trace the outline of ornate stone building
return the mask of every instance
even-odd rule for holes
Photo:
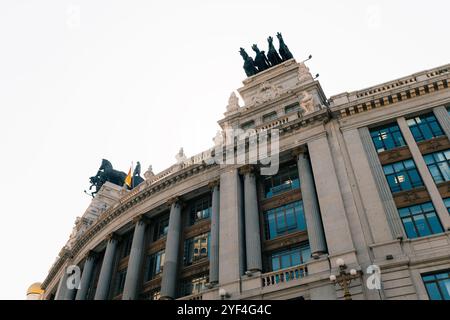
[[[261,175],[261,164],[219,164],[210,162],[211,150],[188,158],[181,150],[175,164],[157,175],[150,169],[144,174],[146,180],[129,192],[109,182],[104,185],[84,215],[79,219],[67,245],[63,248],[42,285],[46,299],[342,299],[345,293],[338,283],[330,281],[330,276],[338,273],[340,259],[357,272],[348,290],[354,299],[450,299],[450,142],[449,91],[450,64],[354,92],[347,92],[327,98],[318,81],[313,78],[305,65],[291,59],[243,80],[238,92],[243,101],[241,107],[237,94],[231,94],[224,118],[218,122],[223,129],[253,129],[257,132],[279,129],[279,169],[276,175]],[[66,287],[68,266],[80,266],[81,280],[78,290]],[[375,288],[366,285],[374,264],[381,271],[381,287]]]

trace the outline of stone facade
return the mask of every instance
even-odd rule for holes
[[[435,182],[424,159],[425,155],[450,149],[450,121],[447,108],[450,104],[450,64],[362,90],[336,95],[327,99],[318,81],[313,78],[304,64],[292,59],[246,79],[238,90],[243,102],[241,107],[235,93],[231,94],[223,119],[218,122],[223,129],[253,129],[258,133],[273,129],[279,130],[279,152],[280,170],[290,176],[284,180],[284,185],[277,184],[282,177],[271,179],[260,174],[260,164],[218,164],[211,161],[213,148],[189,158],[184,157],[159,174],[146,173],[147,180],[130,192],[109,184],[100,191],[83,217],[78,220],[68,245],[63,249],[42,285],[45,299],[305,299],[343,299],[344,293],[340,286],[330,281],[330,275],[338,273],[337,259],[344,259],[346,265],[358,271],[358,277],[349,284],[352,299],[430,299],[422,276],[450,269],[450,214],[445,201],[450,195],[450,181]],[[442,230],[413,238],[405,228],[406,223],[399,210],[424,203],[431,203]],[[424,184],[398,193],[391,190],[384,172],[386,165],[412,158]],[[375,148],[372,133],[377,127],[396,124],[405,144],[389,150],[381,151]],[[443,134],[417,142],[411,130],[410,119],[424,114],[433,114]],[[281,228],[282,222],[274,222],[277,236],[271,237],[270,212],[284,212],[285,219],[291,211],[304,214],[305,226],[290,230]],[[66,267],[77,264],[82,270],[81,287],[76,293],[64,287]],[[371,275],[367,270],[376,265],[381,271],[381,288],[369,288],[366,284]],[[279,267],[283,259],[289,260],[289,267]],[[298,250],[307,254],[297,256]]]

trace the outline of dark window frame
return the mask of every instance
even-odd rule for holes
[[[265,235],[267,240],[272,240],[285,235],[300,231],[306,231],[306,221],[304,211],[303,202],[304,201],[301,200],[297,201],[291,202],[275,208],[272,208],[264,212],[264,219]],[[288,216],[288,212],[291,208],[294,219],[290,219]],[[275,225],[274,230],[275,234],[273,236],[271,231],[272,221]],[[279,225],[282,220],[285,227],[280,227]],[[293,224],[290,222],[294,222]]]
[[[370,129],[370,134],[375,148],[378,153],[390,150],[401,147],[406,146],[406,142],[398,125],[395,121],[394,123],[386,124],[386,125]]]
[[[444,232],[443,226],[435,209],[431,202],[426,202],[424,203],[410,206],[398,209],[400,218],[406,234],[409,239],[418,238],[440,233]],[[424,233],[421,228],[418,227],[418,219],[425,222],[424,226],[426,227],[428,232]],[[438,224],[433,224],[429,221],[434,218]],[[417,208],[420,208],[420,211],[413,212],[413,210],[417,210]],[[440,230],[433,230],[436,226]],[[412,228],[406,226],[408,221],[408,226],[412,226]]]
[[[436,184],[443,182],[450,181],[450,149],[446,149],[448,150],[444,150],[424,155],[424,159],[429,171],[433,178]],[[438,164],[443,164],[445,162],[448,173],[446,175],[442,167]],[[443,155],[444,160],[437,159],[437,155]]]
[[[443,289],[442,282],[450,282],[450,269],[448,270],[443,270],[430,273],[422,274],[421,276],[429,298],[431,300],[450,300],[450,290],[448,290],[447,294],[444,294]],[[433,284],[435,288],[433,291],[439,293],[439,299],[434,299],[433,294],[430,288]]]
[[[391,192],[394,193],[413,189],[419,187],[423,187],[423,180],[421,176],[413,159],[406,159],[398,162],[383,165],[382,167]],[[393,173],[386,173],[390,167]],[[402,170],[398,170],[398,166],[402,165]],[[415,175],[419,179],[413,179]],[[412,162],[413,166],[409,166]],[[403,181],[399,178],[402,177]],[[392,180],[395,184],[391,183]],[[407,187],[409,183],[410,187]],[[408,166],[406,165],[408,162]]]
[[[269,253],[269,263],[271,271],[278,271],[284,269],[286,269],[305,264],[310,260],[311,256],[311,251],[309,242],[304,242],[293,246],[273,251]],[[283,257],[286,257],[288,255],[289,257],[289,266],[283,268]],[[296,264],[293,260],[293,253],[299,253],[298,257],[300,262],[300,263]],[[274,260],[278,260],[278,269],[274,265]],[[306,253],[306,259],[304,257]]]
[[[424,114],[410,118],[406,120],[409,128],[416,142],[424,141],[426,140],[445,135],[435,115],[431,111],[431,113]]]

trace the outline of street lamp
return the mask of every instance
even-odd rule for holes
[[[351,268],[349,272],[345,271],[347,270],[347,266],[345,265],[345,261],[341,258],[340,258],[336,260],[336,264],[339,268],[339,274],[337,275],[331,274],[329,278],[331,282],[336,283],[338,283],[340,287],[344,290],[344,299],[347,300],[352,300],[351,295],[349,291],[349,286],[352,280],[357,279],[359,276],[359,272],[355,269]]]

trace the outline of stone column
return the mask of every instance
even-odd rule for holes
[[[178,198],[174,198],[169,201],[169,205],[171,205],[168,230],[165,251],[165,259],[162,277],[161,292],[161,299],[176,299],[176,289],[178,266],[178,261],[181,230],[181,204]]]
[[[354,251],[354,246],[346,213],[339,183],[332,157],[326,134],[324,134],[311,141],[308,142],[308,148],[312,166],[317,195],[320,207],[324,231],[329,254],[331,255]]]
[[[242,202],[241,191],[241,184],[238,172],[236,168],[227,168],[220,174],[220,213],[219,218],[220,222],[219,245],[219,284],[222,286],[233,283],[238,283],[242,274],[244,273],[244,253],[245,239],[243,239]],[[227,288],[228,293],[232,290],[237,292],[239,289],[237,285],[233,288]]]
[[[437,187],[425,162],[418,146],[406,122],[405,118],[398,118],[397,121],[404,138],[409,148],[418,171],[429,194],[432,202],[437,214],[438,215],[443,226],[444,230],[450,230],[450,216]]]
[[[447,110],[445,106],[438,106],[440,107],[435,107],[433,110],[434,114],[436,117],[447,137],[450,139],[450,117]]]
[[[122,297],[123,300],[133,300],[137,299],[138,294],[140,274],[145,248],[145,232],[147,223],[145,216],[139,216],[134,220],[135,226],[131,250],[129,259],[128,264],[127,272]]]
[[[107,246],[106,249],[101,268],[99,278],[95,295],[93,300],[107,300],[109,295],[110,285],[112,277],[114,263],[117,249],[118,241],[118,236],[112,233],[108,238]]]
[[[219,280],[219,233],[220,227],[219,218],[220,195],[219,186],[219,181],[214,181],[209,185],[212,190],[212,203],[211,226],[211,233],[210,240],[211,238],[210,249],[210,258],[209,281],[210,284],[217,284]]]
[[[382,202],[389,226],[394,238],[401,238],[405,237],[403,226],[398,213],[397,208],[395,203],[387,181],[376,150],[374,145],[368,127],[359,128],[359,133],[362,143],[362,145],[366,154],[372,174],[375,180],[375,184]]]
[[[260,234],[260,226],[256,181],[253,166],[248,165],[241,168],[240,172],[244,177],[244,203],[245,225],[245,235],[247,270],[250,271],[262,271],[261,243]]]
[[[67,279],[66,269],[64,268],[63,274],[59,282],[57,290],[55,296],[55,300],[63,300],[65,296],[65,292],[67,287],[66,285]]]
[[[86,257],[82,274],[80,282],[80,286],[77,292],[75,300],[85,300],[88,292],[89,286],[91,283],[95,263],[96,255],[95,253],[89,252],[87,256]]]
[[[68,281],[70,276],[71,276],[74,274],[73,269],[71,273],[69,272],[68,271],[68,267],[66,267],[65,272],[66,272],[65,289],[63,300],[74,300],[76,292],[76,288],[69,288],[69,284],[74,287],[75,283],[73,283],[74,278],[69,279],[72,281]]]
[[[300,148],[294,151],[294,155],[296,156],[301,188],[302,199],[307,228],[309,243],[311,251],[311,256],[316,259],[322,254],[326,252],[327,250],[326,242],[323,229],[317,197],[315,189],[313,177],[308,155],[306,152],[306,148]]]

